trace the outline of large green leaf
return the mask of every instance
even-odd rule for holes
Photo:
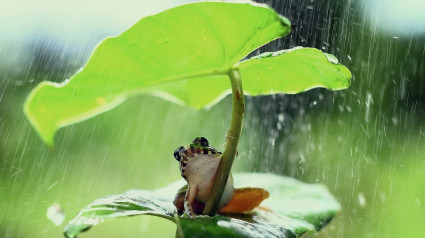
[[[292,94],[302,92],[314,88],[320,87],[335,90],[345,89],[350,86],[351,73],[346,67],[338,63],[338,60],[332,55],[324,53],[314,48],[307,48],[297,47],[292,49],[275,52],[268,52],[244,61],[234,67],[240,70],[245,95],[266,95],[274,93],[281,93]],[[215,76],[203,77],[201,81],[197,78],[182,80],[164,84],[151,88],[151,93],[176,103],[189,105],[198,109],[203,107],[212,105],[231,92],[230,81],[226,75],[219,75]]]
[[[273,93],[285,93],[292,94],[301,92],[310,89],[320,87],[336,90],[345,89],[350,85],[351,73],[346,67],[338,63],[338,60],[332,55],[323,53],[319,50],[314,48],[307,48],[297,47],[292,49],[275,52],[268,52],[258,56],[242,62],[236,67],[240,69],[244,90],[248,94],[253,95],[270,94],[271,89]]]
[[[130,95],[137,93],[152,92],[149,88],[161,84],[177,80],[195,78],[211,75],[224,75],[240,60],[256,48],[290,32],[290,22],[265,5],[251,3],[199,2],[184,5],[164,11],[156,15],[144,18],[119,36],[104,40],[96,49],[84,69],[71,78],[68,82],[60,84],[49,82],[42,82],[30,93],[25,105],[25,112],[30,121],[42,138],[49,144],[53,144],[53,137],[56,130],[61,127],[87,119],[114,107]]]
[[[110,196],[96,200],[81,211],[65,228],[65,234],[70,237],[74,237],[79,233],[86,230],[102,221],[113,218],[145,214],[163,217],[177,223],[179,233],[186,237],[297,237],[308,231],[317,231],[327,224],[340,209],[339,205],[323,185],[306,184],[290,178],[269,174],[253,173],[242,173],[233,175],[236,187],[261,187],[267,189],[271,196],[260,205],[266,209],[256,209],[254,213],[242,215],[232,215],[232,217],[217,216],[213,217],[200,216],[193,219],[187,217],[179,218],[174,215],[175,209],[172,204],[173,198],[177,191],[185,182],[184,180],[178,181],[165,188],[151,192],[142,190],[132,190],[123,194]]]

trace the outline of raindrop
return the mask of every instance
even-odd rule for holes
[[[16,85],[14,86],[19,86],[23,85],[23,81],[21,80],[16,80],[14,84]]]
[[[365,104],[366,104],[365,120],[367,124],[369,121],[370,108],[372,101],[372,97],[371,93],[367,93],[367,99]]]
[[[359,203],[361,207],[365,207],[366,205],[366,200],[363,193],[361,191],[358,195],[358,197]]]
[[[382,203],[384,203],[387,199],[387,197],[383,191],[380,191],[379,194],[379,198]]]
[[[281,112],[278,116],[278,121],[280,122],[284,122],[284,116]]]
[[[392,117],[392,121],[394,125],[398,125],[398,123],[399,123],[397,118],[396,117]]]
[[[352,112],[352,108],[350,106],[346,106],[346,108],[348,112]]]

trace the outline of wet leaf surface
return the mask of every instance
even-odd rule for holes
[[[236,187],[262,187],[270,192],[270,198],[266,200],[256,209],[252,213],[244,214],[228,214],[211,217],[201,216],[190,218],[184,216],[180,218],[175,217],[175,209],[172,203],[175,194],[186,181],[180,180],[164,188],[155,191],[131,190],[122,194],[110,196],[96,200],[81,211],[66,227],[65,234],[69,237],[74,237],[81,232],[86,231],[92,226],[109,219],[137,215],[152,215],[162,217],[174,222],[178,225],[178,232],[185,237],[297,237],[308,231],[317,231],[327,224],[341,207],[323,185],[306,184],[291,178],[271,174],[251,173],[234,174]]]

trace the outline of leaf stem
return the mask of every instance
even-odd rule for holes
[[[214,215],[218,208],[219,203],[223,194],[225,186],[227,182],[234,159],[237,153],[237,147],[242,129],[244,113],[244,96],[242,88],[242,83],[239,70],[234,68],[234,69],[229,70],[228,75],[230,79],[232,90],[232,114],[230,128],[226,136],[226,142],[224,151],[214,180],[214,184],[207,201],[203,213],[205,215]]]

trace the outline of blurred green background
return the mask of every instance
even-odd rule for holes
[[[318,48],[335,56],[353,72],[352,86],[348,90],[337,92],[317,89],[298,95],[277,95],[251,98],[247,97],[244,129],[234,170],[271,172],[291,176],[306,182],[325,184],[341,203],[343,210],[322,232],[307,237],[422,237],[425,232],[425,73],[425,16],[419,11],[425,7],[424,1],[308,0],[264,1],[291,20],[293,27],[291,35],[263,47],[253,54],[292,47],[299,45]],[[190,108],[172,104],[151,96],[136,96],[114,109],[92,119],[60,130],[56,138],[56,147],[51,149],[44,145],[23,115],[23,103],[30,90],[43,80],[62,82],[84,65],[96,44],[106,36],[117,35],[143,16],[183,3],[183,1],[163,1],[142,4],[133,0],[117,3],[110,1],[86,1],[61,2],[44,0],[36,3],[27,0],[4,3],[0,11],[0,237],[60,237],[65,224],[76,215],[81,208],[95,199],[110,194],[120,193],[132,188],[153,189],[166,185],[180,177],[177,163],[172,156],[174,149],[201,135],[207,137],[213,146],[221,150],[230,119],[231,101],[228,97],[208,110],[196,111]],[[174,237],[175,225],[159,218],[133,217],[100,224],[80,237]],[[65,223],[56,227],[46,216],[47,210],[54,203],[59,203],[66,215]]]

